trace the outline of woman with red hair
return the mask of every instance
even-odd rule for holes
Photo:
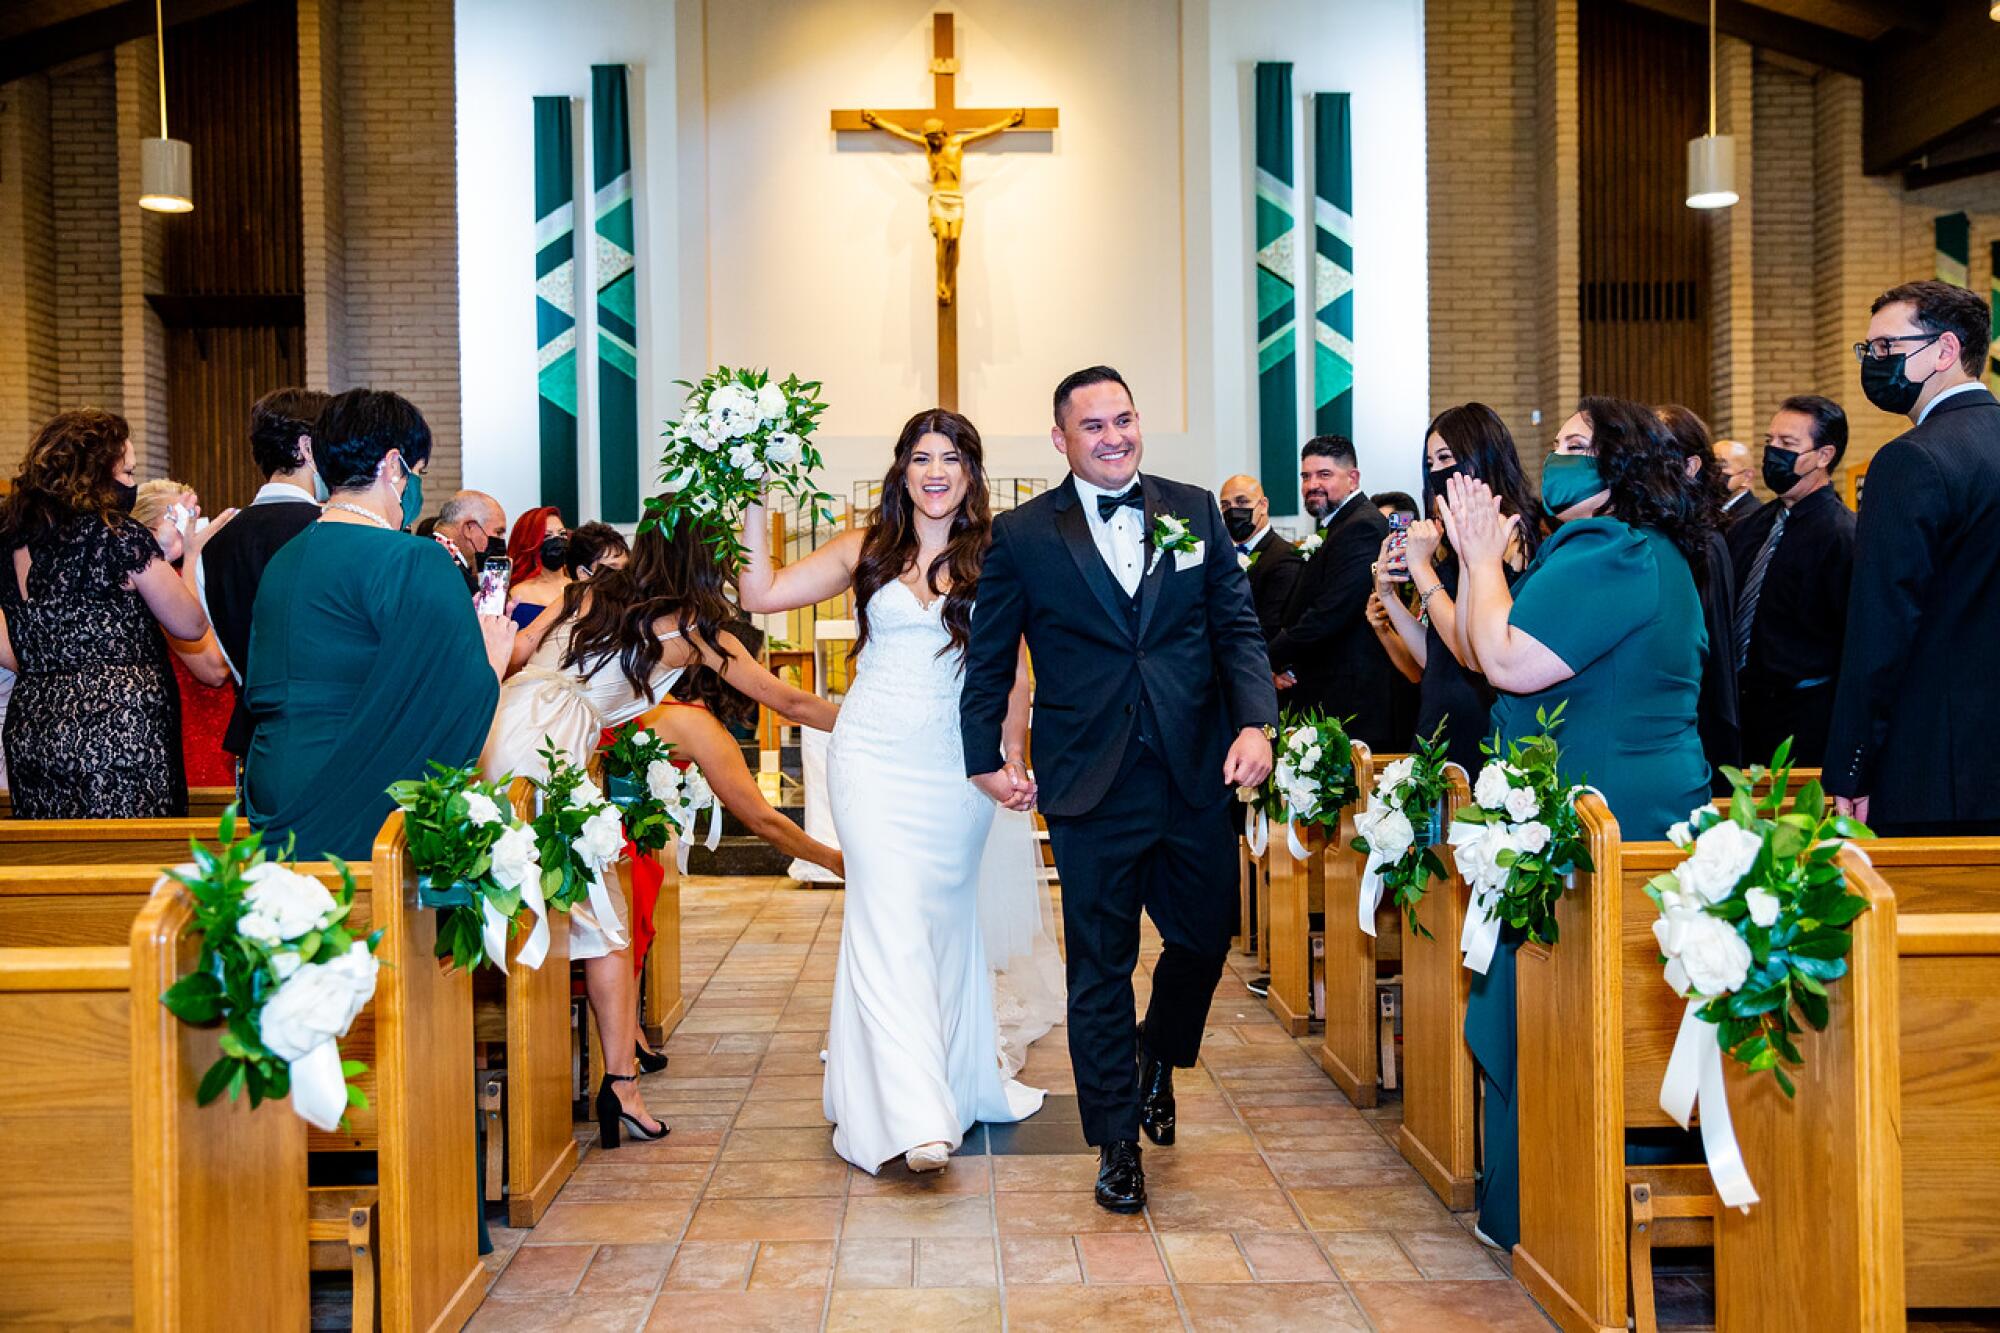
[[[564,570],[567,530],[560,511],[551,505],[530,509],[518,517],[508,540],[507,553],[512,564],[508,614],[523,629],[530,625],[546,606],[558,600],[569,580]]]

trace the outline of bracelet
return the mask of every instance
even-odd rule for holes
[[[1443,591],[1443,585],[1441,582],[1420,596],[1419,603],[1419,611],[1427,615],[1428,602],[1431,597]]]

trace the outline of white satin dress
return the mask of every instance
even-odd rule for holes
[[[547,766],[540,752],[551,739],[572,764],[584,765],[597,747],[603,728],[620,726],[664,702],[684,669],[656,665],[649,681],[650,697],[634,690],[615,656],[597,663],[587,675],[561,665],[577,623],[572,618],[551,630],[525,665],[502,685],[494,722],[479,760],[483,779],[491,782],[507,775],[547,780]],[[604,956],[626,943],[615,894],[597,892],[594,885],[590,905],[603,930],[572,913],[570,925],[570,958],[580,960]],[[660,638],[679,638],[671,630]]]
[[[868,1172],[914,1148],[939,1141],[956,1149],[974,1122],[1014,1122],[1039,1110],[1045,1094],[1005,1076],[997,1045],[992,986],[977,906],[981,865],[996,807],[965,778],[958,706],[963,666],[942,623],[942,597],[926,608],[900,580],[880,589],[868,606],[870,635],[833,732],[828,758],[828,795],[846,866],[845,906],[829,1028],[823,1102],[838,1154]]]

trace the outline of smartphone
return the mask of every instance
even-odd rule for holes
[[[481,566],[474,601],[476,613],[482,616],[502,616],[506,614],[506,604],[511,572],[511,559],[507,557],[489,557]]]
[[[1407,531],[1412,520],[1408,514],[1391,514],[1388,519],[1391,532],[1388,547],[1388,571],[1392,581],[1405,582],[1409,577],[1406,551]]]

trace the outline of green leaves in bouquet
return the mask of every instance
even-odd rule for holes
[[[404,831],[410,866],[436,886],[466,885],[472,891],[470,904],[439,907],[434,955],[459,970],[471,971],[487,961],[482,931],[481,900],[489,901],[510,920],[520,908],[520,891],[503,889],[491,880],[492,847],[504,831],[511,812],[506,794],[512,778],[482,784],[476,766],[454,767],[431,760],[426,778],[395,782],[386,791],[405,814]],[[475,791],[496,803],[503,813],[502,823],[480,825],[472,822],[468,795]]]
[[[1352,745],[1344,728],[1354,719],[1331,720],[1320,708],[1282,711],[1272,773],[1260,791],[1256,804],[1275,820],[1293,822],[1305,827],[1334,828],[1339,822],[1339,811],[1357,798]],[[1309,815],[1290,807],[1284,789],[1276,782],[1279,766],[1286,763],[1293,748],[1288,740],[1299,728],[1310,728],[1322,757],[1309,776],[1319,783],[1319,797]]]
[[[1445,736],[1446,723],[1442,718],[1430,737],[1420,738],[1412,752],[1412,768],[1401,789],[1404,794],[1400,808],[1419,836],[1402,857],[1381,867],[1381,878],[1397,906],[1403,910],[1411,931],[1425,940],[1434,937],[1418,920],[1417,911],[1432,879],[1443,880],[1447,874],[1430,835],[1434,820],[1439,820],[1449,781],[1445,771],[1447,747]],[[1351,842],[1352,849],[1366,856],[1371,850],[1367,838],[1357,835]]]
[[[1539,852],[1500,851],[1494,863],[1510,872],[1506,886],[1494,906],[1500,918],[1539,944],[1554,945],[1560,937],[1555,907],[1567,890],[1571,875],[1595,870],[1575,807],[1574,795],[1588,779],[1566,780],[1561,771],[1561,748],[1554,735],[1564,723],[1566,701],[1551,709],[1537,708],[1537,732],[1502,745],[1499,735],[1482,742],[1481,751],[1490,760],[1501,760],[1521,773],[1535,792],[1539,809],[1535,819],[1548,827],[1549,840]],[[1505,811],[1488,811],[1474,800],[1455,815],[1455,822],[1490,824],[1510,822]]]
[[[628,838],[643,852],[658,854],[680,831],[663,804],[652,796],[647,777],[651,764],[669,760],[673,747],[635,719],[617,728],[599,750],[603,758],[607,798],[620,808]]]
[[[542,871],[542,890],[551,906],[566,911],[589,894],[590,874],[575,851],[575,843],[596,806],[574,806],[572,799],[588,778],[586,770],[573,762],[549,739],[540,753],[548,777],[535,783],[541,794],[540,810],[530,824],[535,834]]]

